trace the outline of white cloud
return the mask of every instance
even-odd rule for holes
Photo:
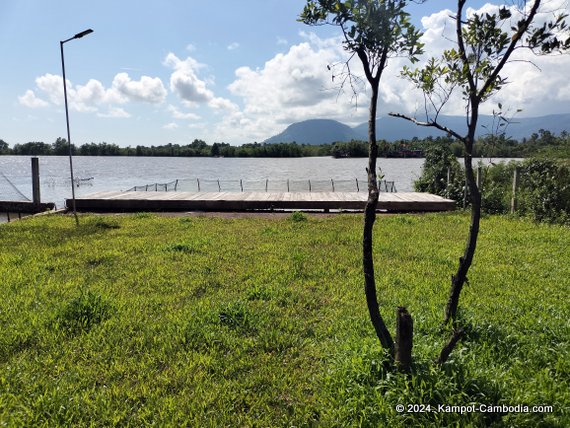
[[[176,129],[179,127],[176,123],[172,122],[163,126],[163,129],[171,130]]]
[[[113,107],[112,106],[107,113],[100,113],[96,114],[100,117],[107,118],[130,118],[131,116],[129,113],[122,108]]]
[[[356,124],[365,120],[367,108],[355,110],[350,90],[339,94],[337,84],[331,81],[331,72],[327,67],[347,57],[337,39],[320,39],[314,34],[301,34],[307,41],[293,46],[285,53],[279,53],[265,63],[263,68],[253,69],[249,67],[240,67],[235,72],[236,79],[227,87],[233,94],[243,99],[244,107],[241,111],[232,111],[218,128],[221,137],[228,140],[237,138],[242,141],[261,141],[280,131],[293,122],[314,118],[327,118],[336,119],[346,123]]]
[[[128,113],[116,107],[117,104],[124,104],[130,102],[142,102],[154,104],[160,104],[165,100],[167,92],[160,79],[143,76],[137,81],[131,79],[127,73],[119,73],[115,77],[110,88],[106,88],[99,80],[91,79],[84,85],[74,85],[70,80],[66,81],[69,105],[72,110],[83,112],[97,112],[101,106],[112,106],[108,113],[101,113],[101,117],[127,117]],[[62,77],[47,73],[35,79],[37,88],[49,102],[37,97],[33,90],[28,90],[25,95],[19,98],[21,104],[34,108],[51,104],[59,106],[64,102]]]
[[[38,89],[48,96],[49,100],[52,104],[59,105],[63,105],[63,86],[62,77],[48,73],[35,79],[35,82]],[[66,83],[68,88],[72,85],[71,84],[68,79]]]
[[[504,108],[513,111],[521,108],[523,116],[538,116],[568,111],[568,102],[570,102],[570,82],[565,76],[564,70],[570,69],[570,57],[565,55],[537,56],[528,50],[520,49],[515,52],[503,70],[501,76],[506,77],[509,83],[502,88],[500,92],[481,106],[480,113],[485,114],[492,114],[493,109],[497,109],[497,104],[501,102]],[[455,46],[455,23],[451,17],[452,11],[444,10],[423,18],[424,33],[422,40],[425,44],[426,53],[424,59],[432,56],[439,57],[442,51]],[[570,12],[567,0],[553,0],[545,3],[541,10],[546,13],[537,15],[536,26],[552,17],[551,12],[556,10]],[[465,102],[461,98],[459,90],[446,106],[443,112],[447,114],[465,115]],[[467,8],[467,15],[498,12],[499,6],[487,3],[479,9]],[[412,98],[405,95],[399,111],[413,113],[409,107],[413,104]],[[420,99],[416,94],[416,105],[420,105]],[[515,14],[513,20],[518,20],[520,16]],[[422,106],[419,112],[424,112]]]
[[[238,48],[239,48],[240,44],[236,42],[233,42],[227,46],[227,50],[234,50]]]
[[[190,43],[186,46],[186,50],[189,52],[193,52],[197,49],[195,45],[191,43]]]
[[[194,113],[188,112],[189,113],[184,113],[179,110],[174,106],[173,105],[169,105],[167,110],[171,113],[173,118],[178,119],[199,120],[202,118],[198,115]]]
[[[277,39],[276,44],[279,45],[287,45],[289,44],[288,40],[279,36],[277,36]]]
[[[215,109],[223,109],[230,110],[238,108],[229,100],[215,96],[212,90],[208,89],[208,84],[211,84],[212,80],[205,80],[198,77],[198,71],[206,66],[199,63],[191,57],[181,60],[174,53],[169,53],[164,61],[165,65],[173,69],[170,79],[170,89],[182,99],[184,104],[189,107],[194,107],[203,104]]]
[[[41,99],[36,97],[35,93],[31,90],[27,90],[23,96],[18,97],[19,102],[23,105],[30,108],[38,108],[45,107],[49,105],[49,103]]]
[[[142,76],[139,81],[133,81],[127,73],[120,73],[115,76],[112,85],[112,89],[116,91],[129,100],[145,102],[153,104],[160,104],[166,99],[167,92],[160,78],[156,77],[152,78],[148,76]]]

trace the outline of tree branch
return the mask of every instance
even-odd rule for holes
[[[411,117],[402,114],[396,113],[389,113],[389,116],[400,118],[407,120],[414,123],[419,126],[430,127],[434,127],[442,131],[447,133],[452,136],[463,142],[466,139],[453,130],[434,121],[427,121],[423,122]]]
[[[458,6],[457,13],[455,18],[456,20],[456,34],[458,47],[461,60],[464,65],[468,66],[469,62],[467,56],[465,48],[465,44],[463,39],[462,28],[463,24],[461,19],[462,15],[462,11],[465,4],[466,0],[458,0]],[[475,95],[477,89],[471,72],[469,72],[467,76],[470,89],[471,95]]]
[[[441,352],[439,357],[436,362],[440,366],[444,364],[447,360],[452,351],[455,347],[464,334],[464,329],[455,330],[453,335],[448,342],[444,347]]]
[[[509,45],[502,58],[477,94],[478,98],[482,98],[492,84],[493,85],[498,75],[508,60],[510,56],[515,49],[517,44],[526,32],[537,12],[541,2],[540,0],[535,0],[531,9],[527,17],[523,22],[523,24],[513,36]]]

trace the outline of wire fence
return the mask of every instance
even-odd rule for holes
[[[11,201],[30,201],[30,199],[17,188],[14,184],[4,173],[0,172],[0,200]]]
[[[360,180],[356,178],[352,180],[338,180],[332,179],[322,180],[292,180],[288,179],[278,180],[248,180],[238,179],[234,180],[212,179],[204,179],[194,178],[192,179],[179,179],[164,183],[151,183],[133,187],[127,190],[128,192],[135,191],[160,191],[164,192],[173,191],[198,192],[354,192],[367,191],[367,180]],[[379,180],[378,184],[380,192],[397,192],[396,186],[394,181]]]

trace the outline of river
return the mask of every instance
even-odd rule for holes
[[[292,185],[312,181],[314,191],[316,185],[328,186],[332,179],[338,190],[356,190],[356,180],[359,181],[361,191],[366,189],[366,158],[337,159],[329,157],[285,158],[178,158],[156,157],[96,157],[74,156],[73,160],[75,177],[79,185],[76,189],[76,196],[107,190],[126,190],[134,186],[156,183],[164,183],[180,180],[179,190],[195,190],[189,185],[201,180],[201,190],[218,191],[217,179],[225,187],[234,182],[232,189],[221,190],[240,190],[240,179],[252,186],[257,190],[264,189],[268,179],[270,191],[278,184],[283,187],[288,179]],[[58,208],[63,207],[64,201],[71,196],[69,173],[69,158],[64,156],[39,156],[42,202],[55,202]],[[29,156],[0,156],[0,183],[0,200],[13,199],[15,191],[10,182],[24,195],[31,200],[31,162]],[[420,175],[424,159],[412,158],[399,159],[389,158],[378,158],[378,164],[386,180],[393,181],[398,191],[412,191],[414,180]]]

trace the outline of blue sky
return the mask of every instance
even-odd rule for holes
[[[33,141],[52,142],[65,133],[59,41],[92,27],[94,34],[65,44],[66,71],[69,87],[72,141],[77,144],[102,141],[128,146],[191,142],[194,138],[236,144],[263,140],[281,131],[292,122],[314,118],[332,118],[353,126],[367,120],[367,91],[359,95],[357,109],[354,98],[347,93],[339,93],[326,66],[345,57],[335,27],[309,27],[295,21],[305,0],[222,0],[205,2],[192,0],[138,1],[100,0],[96,2],[28,0],[3,0],[0,4],[0,53],[3,63],[0,81],[0,138],[11,144]],[[496,101],[513,109],[523,108],[523,116],[570,112],[570,84],[565,76],[570,68],[568,56],[552,58],[531,58],[542,70],[525,63],[515,63],[505,71],[513,81]],[[453,9],[455,1],[432,1],[409,8],[415,23],[425,31],[426,50],[433,54],[449,45],[446,36],[452,37],[446,8]],[[397,74],[402,61],[394,60],[383,78],[379,114],[395,111],[413,114],[421,105],[421,98]],[[461,102],[457,100],[447,107],[446,113],[463,114]],[[490,6],[480,0],[467,3],[475,9]],[[567,2],[550,0],[567,8]],[[484,112],[491,112],[493,105],[489,104]]]

